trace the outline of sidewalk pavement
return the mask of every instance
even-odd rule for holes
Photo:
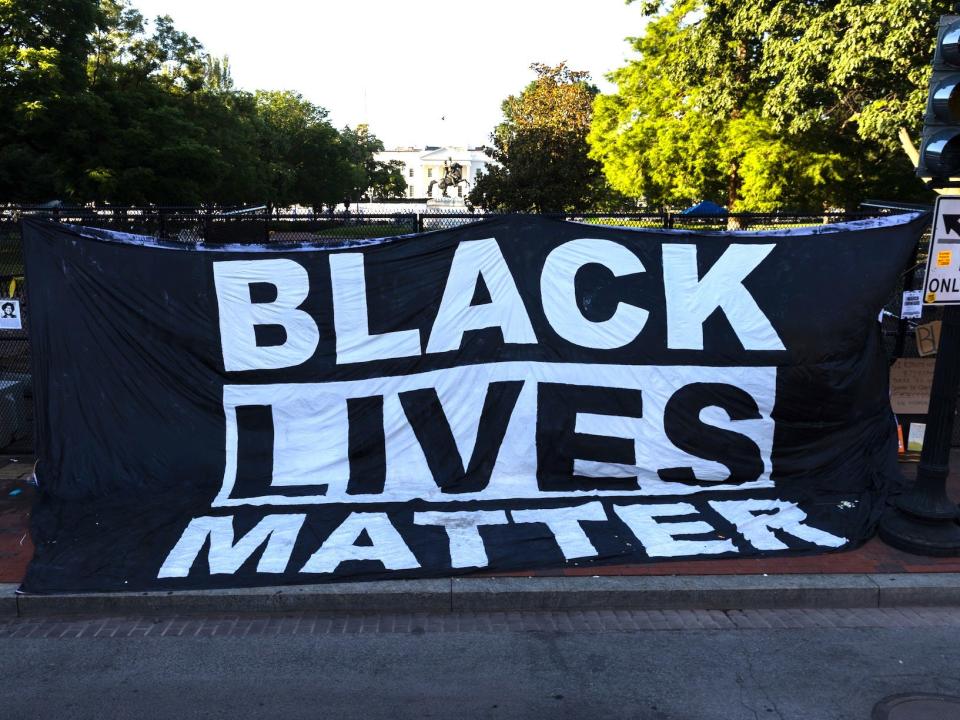
[[[192,613],[281,611],[358,612],[386,612],[643,609],[713,609],[863,607],[960,605],[960,558],[927,558],[895,550],[875,538],[856,550],[812,556],[753,559],[722,559],[553,569],[440,579],[346,583],[212,591],[93,594],[43,596],[15,594],[33,551],[28,529],[30,508],[36,491],[29,481],[33,463],[28,456],[0,456],[0,615]],[[950,498],[960,500],[960,448],[951,452]],[[900,465],[909,478],[916,472],[915,462]]]
[[[29,533],[30,508],[36,495],[36,488],[28,481],[33,472],[33,458],[28,456],[0,455],[0,583],[19,583],[25,575],[26,569],[33,553],[33,545]]]

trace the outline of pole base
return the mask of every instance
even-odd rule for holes
[[[938,484],[932,487],[917,487],[892,499],[893,506],[906,515],[933,522],[946,521],[960,519],[957,505],[952,502],[945,493],[943,479]]]
[[[888,508],[879,524],[879,537],[890,546],[909,553],[926,556],[948,557],[960,555],[960,525],[954,520],[935,520],[923,519],[912,516],[896,508]]]

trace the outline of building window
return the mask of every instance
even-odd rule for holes
[[[432,174],[433,172],[432,168],[427,168],[427,176],[428,178],[432,178]]]
[[[413,198],[414,196],[414,188],[412,185],[408,186],[408,197]]]
[[[480,176],[482,172],[482,168],[477,168],[475,171],[475,179],[480,177]]]
[[[463,195],[463,190],[461,185],[458,185],[457,188],[458,193],[458,197],[462,197]]]
[[[409,177],[412,178],[414,177],[414,170],[415,169],[411,168],[409,170]]]

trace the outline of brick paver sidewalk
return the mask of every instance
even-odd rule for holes
[[[0,455],[0,583],[20,583],[33,552],[33,547],[28,530],[30,509],[37,491],[28,479],[33,473],[33,459],[29,457]]]

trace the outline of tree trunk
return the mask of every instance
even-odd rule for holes
[[[732,162],[729,169],[727,188],[727,210],[731,212],[739,198],[739,189],[740,185],[739,170],[738,162]],[[735,230],[740,229],[739,219],[728,215],[727,230]]]

